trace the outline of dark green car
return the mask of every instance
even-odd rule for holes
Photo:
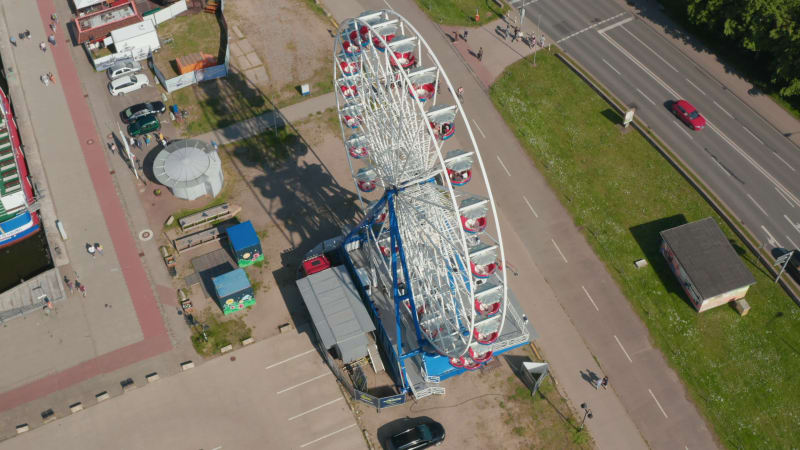
[[[137,136],[152,132],[158,130],[160,127],[160,123],[156,116],[152,115],[148,115],[150,116],[141,117],[137,119],[132,123],[128,125],[127,129],[129,136]]]

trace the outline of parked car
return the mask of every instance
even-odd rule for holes
[[[114,96],[121,95],[132,92],[146,86],[150,86],[149,80],[145,74],[135,74],[133,75],[127,76],[113,80],[108,85],[109,92]]]
[[[106,70],[108,78],[112,81],[118,78],[122,77],[126,75],[131,75],[138,72],[142,69],[141,65],[133,59],[129,59],[127,60],[119,61]]]
[[[386,448],[392,450],[399,450],[422,449],[439,444],[445,440],[445,432],[444,427],[439,423],[428,419],[422,422],[419,422],[415,425],[397,433],[387,439],[385,443]]]
[[[700,130],[704,128],[706,124],[705,118],[701,115],[699,113],[694,106],[687,101],[683,100],[678,100],[672,104],[671,109],[673,114],[694,130]]]
[[[160,128],[160,123],[158,119],[155,115],[146,115],[148,116],[141,117],[135,120],[135,121],[128,125],[127,129],[129,136],[137,136],[156,131]]]
[[[166,109],[164,103],[160,101],[155,101],[153,102],[147,102],[134,105],[124,110],[121,115],[125,123],[130,123],[141,117],[158,114],[163,114]]]

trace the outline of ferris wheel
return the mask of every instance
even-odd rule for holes
[[[490,360],[506,319],[507,286],[504,251],[496,209],[479,150],[462,106],[451,83],[428,44],[408,21],[392,10],[366,11],[358,17],[344,22],[338,29],[334,45],[334,82],[342,135],[350,168],[366,217],[356,231],[364,234],[363,247],[372,270],[392,298],[396,306],[396,322],[409,325],[421,349],[446,356],[453,367],[473,369]]]

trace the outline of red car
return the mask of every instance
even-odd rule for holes
[[[706,124],[705,118],[697,111],[695,107],[685,100],[679,100],[673,103],[671,107],[673,114],[694,130],[700,130],[704,128]]]

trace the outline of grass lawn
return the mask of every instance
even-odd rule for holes
[[[446,25],[462,26],[466,26],[470,27],[479,26],[496,19],[509,10],[508,6],[498,7],[494,0],[416,0],[419,7],[429,15],[435,22]],[[480,22],[475,22],[476,9],[479,13],[480,17]]]
[[[767,276],[754,257],[694,189],[635,131],[622,135],[615,125],[622,120],[609,106],[552,54],[541,53],[535,69],[525,60],[509,67],[490,90],[496,106],[555,191],[648,328],[656,345],[662,350],[721,441],[729,448],[791,448],[800,443],[800,414],[796,414],[800,391],[800,310]],[[757,281],[746,296],[753,310],[744,318],[725,306],[699,314],[691,307],[658,251],[660,230],[711,215],[720,225]],[[638,271],[631,262],[645,257],[651,265]]]
[[[157,31],[162,44],[161,49],[155,55],[155,62],[166,78],[170,78],[179,75],[176,59],[183,56],[200,52],[213,55],[215,58],[219,54],[221,41],[221,30],[215,15],[203,13],[176,17],[159,25]]]
[[[200,324],[192,328],[192,335],[191,340],[196,351],[203,356],[210,356],[220,352],[220,349],[228,345],[232,345],[235,347],[241,346],[241,341],[252,336],[252,330],[245,324],[241,313],[236,313],[230,318],[225,318],[219,310],[214,311],[210,306],[195,317]],[[208,327],[205,331],[205,337],[203,334],[203,326]]]

